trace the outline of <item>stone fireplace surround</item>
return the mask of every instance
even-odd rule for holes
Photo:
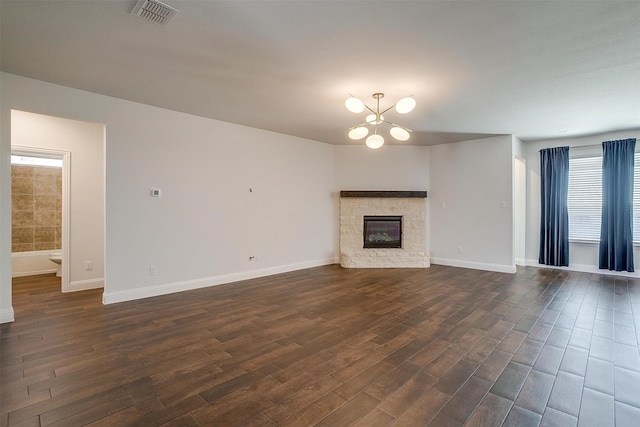
[[[349,268],[426,268],[430,266],[430,259],[426,247],[426,191],[340,191],[340,263],[342,267]],[[403,217],[402,248],[388,249],[381,249],[363,248],[363,224],[365,215],[395,215]]]

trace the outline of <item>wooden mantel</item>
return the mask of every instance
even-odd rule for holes
[[[344,190],[340,192],[340,197],[374,198],[427,198],[427,191],[354,191]]]

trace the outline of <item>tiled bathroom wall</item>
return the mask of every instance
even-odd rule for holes
[[[62,168],[18,165],[12,165],[11,171],[12,187],[12,252],[19,252],[60,249],[62,236],[61,230],[62,218]]]

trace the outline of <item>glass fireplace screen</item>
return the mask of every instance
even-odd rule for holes
[[[364,231],[363,248],[402,248],[402,216],[364,216]]]

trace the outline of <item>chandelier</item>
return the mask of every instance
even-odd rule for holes
[[[410,112],[416,107],[416,100],[412,97],[406,97],[401,99],[394,105],[381,111],[380,108],[380,99],[384,97],[384,93],[375,93],[371,96],[376,100],[376,108],[375,110],[366,105],[359,99],[350,94],[350,98],[345,101],[345,105],[348,110],[354,113],[360,113],[367,109],[372,113],[365,117],[365,122],[349,128],[348,133],[349,138],[356,140],[360,140],[369,134],[369,126],[373,127],[373,134],[369,135],[366,140],[366,144],[369,148],[376,149],[381,147],[384,143],[384,139],[382,135],[378,134],[378,125],[385,123],[392,126],[389,132],[392,137],[399,141],[405,141],[409,139],[411,130],[407,128],[385,120],[383,115],[393,108],[400,114],[405,114]]]

